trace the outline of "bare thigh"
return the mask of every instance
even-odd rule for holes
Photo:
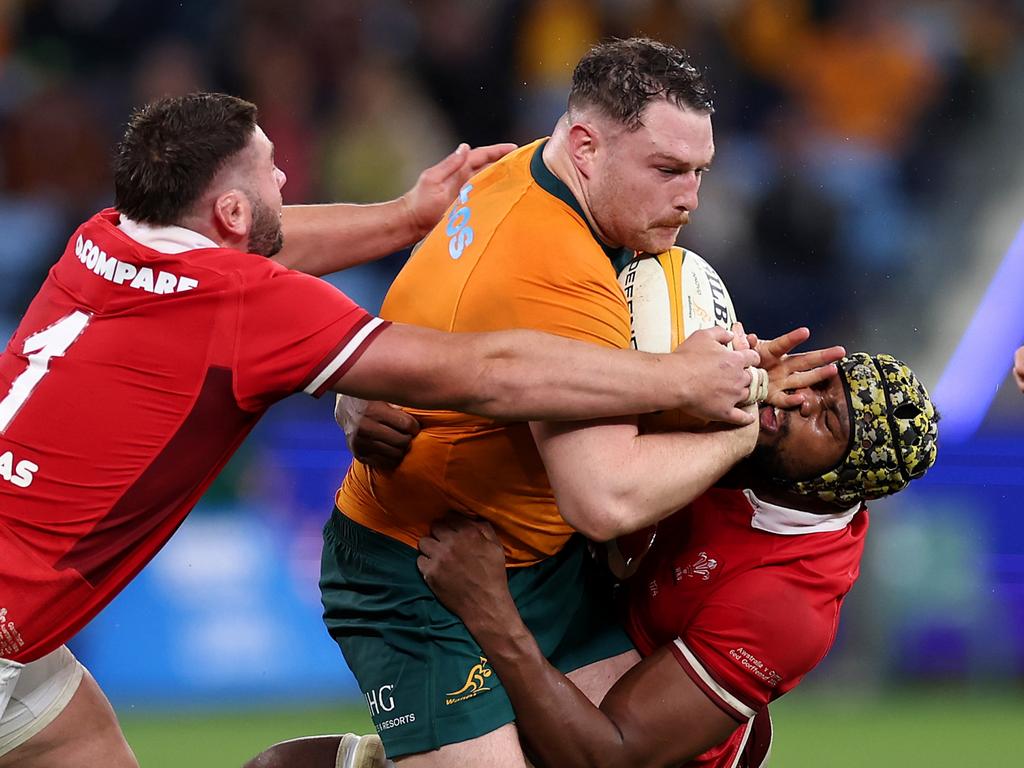
[[[395,761],[397,768],[509,768],[527,768],[531,765],[525,758],[519,740],[518,732],[514,724],[508,724],[486,735],[464,742],[447,745],[436,751],[407,756]],[[635,651],[629,651],[620,655],[591,664],[569,673],[567,677],[595,704],[599,704],[607,692],[622,675],[641,659]]]
[[[637,652],[631,650],[619,655],[590,664],[568,673],[567,677],[596,705],[599,705],[609,690],[625,673],[629,669],[639,662],[640,658]]]
[[[125,768],[138,768],[138,764],[122,733],[111,705],[91,675],[86,671],[77,690],[63,711],[45,728],[22,745],[0,758],[0,768]]]
[[[510,723],[492,732],[468,741],[446,745],[437,750],[408,756],[394,760],[397,768],[523,768],[528,765],[523,754],[515,725]]]

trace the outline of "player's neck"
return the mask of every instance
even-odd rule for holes
[[[198,233],[213,241],[219,247],[244,251],[247,250],[247,238],[234,238],[227,236],[223,228],[217,226],[214,220],[194,214],[185,214],[176,225]]]
[[[758,498],[770,503],[815,514],[834,514],[845,509],[843,507],[820,499],[795,493],[764,479],[759,472],[748,466],[748,462],[741,462],[730,470],[716,485],[722,487],[751,490]]]
[[[592,214],[586,189],[586,182],[572,161],[569,150],[568,139],[569,122],[567,115],[563,115],[556,125],[551,137],[543,148],[542,158],[549,171],[565,185],[577,201],[590,227],[602,242],[613,247],[621,247],[610,241],[604,234]]]

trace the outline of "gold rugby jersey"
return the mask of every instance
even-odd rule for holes
[[[471,179],[443,219],[414,252],[388,292],[381,314],[384,319],[456,332],[478,332],[530,328],[613,348],[630,347],[630,317],[615,267],[633,253],[605,247],[596,238],[570,190],[549,171],[542,159],[543,139],[515,151]],[[502,540],[509,565],[529,565],[557,552],[573,532],[558,512],[550,485],[527,423],[509,423],[448,411],[409,410],[424,427],[398,470],[384,473],[354,461],[336,497],[338,508],[356,522],[415,547],[432,522],[451,509],[475,513],[491,522]]]

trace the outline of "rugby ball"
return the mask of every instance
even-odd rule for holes
[[[670,353],[693,332],[718,325],[729,329],[736,320],[735,310],[727,287],[714,268],[696,253],[680,247],[674,247],[664,253],[641,257],[627,264],[617,277],[624,292],[630,313],[633,347],[641,351],[657,353]],[[662,431],[699,428],[705,426],[680,410],[649,415],[640,419],[643,431]]]

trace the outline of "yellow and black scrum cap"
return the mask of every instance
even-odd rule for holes
[[[887,354],[856,353],[839,360],[838,367],[848,401],[851,427],[849,448],[843,460],[833,469],[816,478],[791,484],[791,490],[804,495],[815,495],[823,500],[846,506],[899,492],[912,480],[922,476],[934,463],[937,455],[938,415],[925,388],[911,369],[901,361]]]

